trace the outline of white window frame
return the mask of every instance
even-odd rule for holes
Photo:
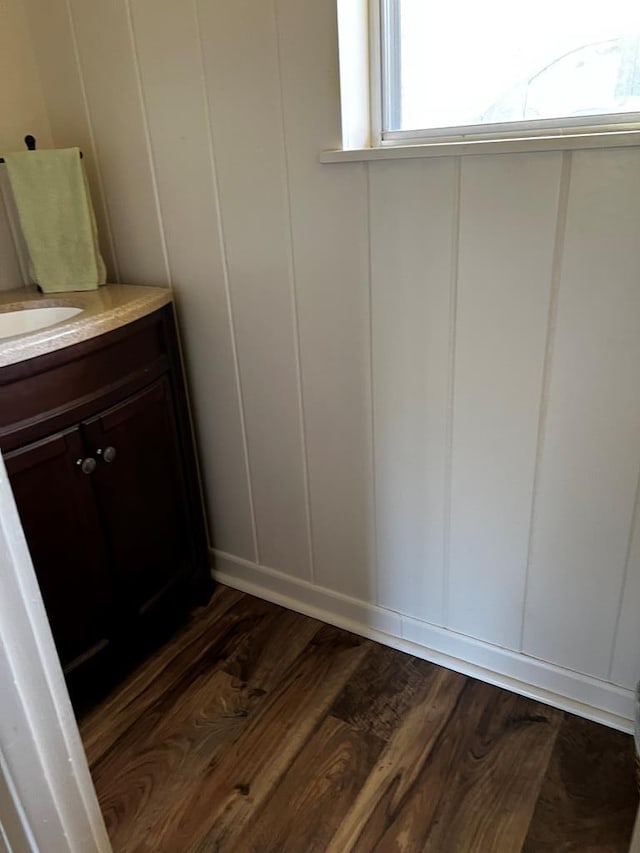
[[[401,44],[399,31],[400,19],[400,0],[371,0],[372,5],[383,10],[375,18],[377,24],[371,31],[371,55],[379,57],[377,73],[381,76],[382,113],[383,119],[379,134],[379,145],[416,144],[426,141],[453,141],[575,134],[576,132],[593,133],[640,129],[640,112],[614,113],[572,118],[529,120],[437,128],[398,130],[385,130],[400,123],[399,109],[400,63]],[[395,117],[391,114],[394,110],[398,113]]]
[[[640,114],[629,120],[629,114],[602,115],[595,124],[585,125],[582,120],[545,120],[464,127],[408,131],[385,131],[386,119],[383,115],[383,104],[389,104],[389,92],[383,90],[393,79],[393,75],[383,76],[383,49],[386,63],[398,73],[397,51],[393,51],[392,40],[382,44],[383,25],[381,8],[389,9],[398,0],[337,0],[341,95],[342,147],[321,152],[320,162],[332,162],[441,156],[453,154],[542,151],[610,147],[627,147],[640,145]]]

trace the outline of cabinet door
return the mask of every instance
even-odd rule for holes
[[[109,626],[112,615],[113,594],[110,571],[106,559],[103,537],[91,487],[92,475],[85,474],[77,463],[85,457],[80,431],[76,428],[52,436],[7,454],[5,460],[12,488],[63,668],[68,673],[106,649],[109,643]]]
[[[119,587],[139,616],[172,598],[174,590],[193,572],[188,536],[187,509],[180,454],[169,383],[164,377],[147,388],[82,425],[89,453],[99,460],[92,482]]]

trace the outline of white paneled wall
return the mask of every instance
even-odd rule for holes
[[[64,145],[74,136],[90,153],[92,180],[113,265],[123,281],[171,283],[177,296],[220,578],[441,662],[623,727],[632,715],[631,687],[640,675],[640,528],[637,505],[640,433],[640,149],[621,149],[321,165],[317,153],[340,143],[340,118],[335,3],[318,0],[28,0],[54,139]]]
[[[366,169],[363,164],[352,164],[328,171],[317,161],[318,150],[337,145],[341,131],[337,68],[337,35],[335,5],[331,2],[302,3],[297,0],[277,0],[276,7],[287,165],[288,170],[302,382],[302,400],[307,450],[315,580],[319,585],[367,600],[375,600],[375,580],[373,554],[373,505],[371,443],[369,260]]]
[[[157,0],[136,3],[132,11],[144,101],[153,156],[171,277],[183,328],[189,330],[184,341],[190,378],[203,473],[211,515],[215,520],[215,540],[221,548],[244,558],[256,560],[255,535],[247,461],[246,434],[238,388],[237,350],[230,306],[229,280],[217,191],[218,175],[212,153],[209,122],[196,16],[185,14],[182,0],[158,4]],[[166,92],[177,92],[170,111],[166,107]]]
[[[513,650],[520,648],[534,477],[558,207],[562,154],[561,153],[465,157],[462,165],[459,232],[453,419],[448,625],[455,630]]]
[[[108,214],[101,171],[105,164],[97,160],[95,140],[90,114],[87,109],[87,93],[84,76],[78,74],[77,40],[67,15],[67,0],[49,0],[45,15],[38,9],[28,17],[41,72],[40,78],[52,134],[57,147],[79,146],[85,155],[84,164],[91,182],[93,191],[92,195],[99,232],[101,251],[108,269],[109,281],[119,281],[119,275],[112,232]],[[107,65],[104,70],[105,76],[109,73]]]
[[[448,503],[449,431],[451,392],[450,358],[454,331],[452,325],[459,183],[459,160],[445,159],[371,164],[370,199],[372,276],[372,314],[376,496],[376,516],[379,604],[440,625],[445,623]],[[438,204],[425,204],[425,200],[436,198]]]
[[[82,70],[83,89],[86,99],[88,121],[91,127],[104,187],[104,192],[120,277],[125,281],[133,283],[168,284],[169,277],[164,236],[159,226],[155,180],[150,154],[146,115],[141,95],[137,53],[133,49],[134,45],[128,4],[120,2],[87,3],[82,0],[69,0],[68,9],[72,19],[78,63]]]
[[[638,609],[640,605],[640,516],[639,497],[637,493],[634,517],[634,525],[625,567],[625,583],[621,591],[622,600],[610,676],[614,684],[623,686],[633,684],[637,676],[637,650],[640,646],[640,619],[638,619]]]
[[[29,32],[25,10],[21,0],[4,0],[0,5],[0,80],[4,82],[0,89],[0,156],[6,151],[22,150],[25,135],[32,134],[44,145],[51,144],[51,132],[43,98],[34,51],[33,43]],[[11,202],[4,166],[0,164],[0,290],[7,290],[23,286],[26,270],[22,269],[14,235],[17,219],[14,210],[10,219]]]
[[[0,6],[0,78],[3,82],[0,93],[0,152],[22,149],[24,136],[30,133],[36,136],[45,145],[51,143],[51,132],[43,97],[33,43],[30,35],[25,7],[21,0],[4,0]]]
[[[19,230],[18,216],[15,208],[7,174],[4,166],[0,164],[0,291],[4,291],[19,288],[28,281],[27,260],[23,244],[20,249],[18,245],[22,242]]]
[[[199,2],[199,20],[209,112],[213,119],[213,142],[218,170],[218,190],[223,219],[223,239],[227,260],[245,416],[257,539],[257,561],[308,580],[311,576],[311,559],[306,494],[306,479],[300,409],[300,376],[293,292],[293,261],[276,23],[272,3],[256,4],[251,0],[233,2]],[[247,248],[246,233],[254,235],[250,252]]]
[[[637,484],[640,441],[640,149],[613,152],[597,151],[574,153],[568,205],[548,402],[533,539],[525,638],[526,653],[605,679],[609,677],[629,545]],[[636,619],[640,621],[640,602],[636,601]],[[640,675],[640,647],[635,672]]]

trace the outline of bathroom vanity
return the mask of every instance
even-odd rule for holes
[[[82,308],[73,316],[42,329],[0,339],[0,444],[58,650],[72,695],[81,696],[89,684],[100,682],[106,673],[122,669],[153,645],[194,603],[206,601],[211,590],[206,538],[191,429],[170,294],[162,289],[110,284],[91,294],[67,294],[60,299],[32,294],[27,301],[0,293],[0,314],[50,306]]]

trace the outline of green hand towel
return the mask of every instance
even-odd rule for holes
[[[106,270],[98,247],[96,222],[79,148],[27,151],[4,154],[10,183],[29,254],[32,278],[44,292],[82,291],[95,289],[106,281]]]

